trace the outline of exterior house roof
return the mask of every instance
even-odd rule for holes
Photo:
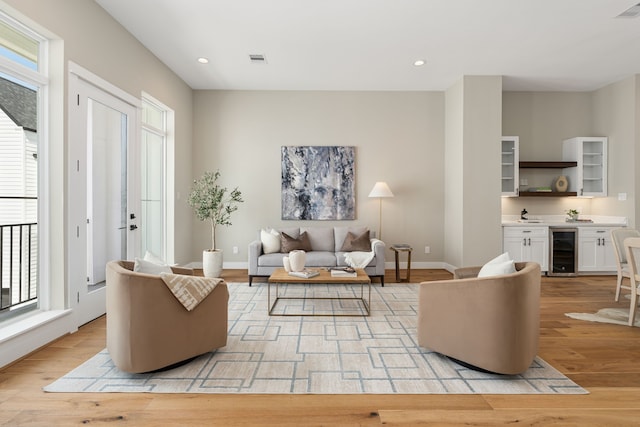
[[[0,77],[0,107],[14,122],[18,126],[30,131],[37,132],[37,91]]]

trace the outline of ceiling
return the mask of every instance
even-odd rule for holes
[[[444,91],[465,75],[503,75],[503,89],[511,91],[591,91],[640,72],[640,18],[615,18],[640,0],[233,0],[94,0],[194,89],[277,90]],[[265,55],[266,63],[252,63],[249,58],[252,53]],[[197,62],[199,57],[209,58],[208,65]],[[417,68],[413,62],[420,59],[426,64]]]

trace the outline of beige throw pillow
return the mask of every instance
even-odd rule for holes
[[[342,246],[341,251],[344,252],[351,252],[356,251],[371,252],[371,245],[369,229],[359,235],[356,235],[350,231],[347,235]]]
[[[279,234],[280,236],[281,243],[280,252],[287,253],[293,250],[299,250],[310,251],[312,250],[311,246],[310,241],[306,232],[301,233],[298,239],[292,237],[283,232]]]
[[[275,253],[280,252],[281,243],[280,239],[280,233],[273,229],[269,230],[264,230],[264,228],[261,232],[261,239],[263,251],[264,254]]]

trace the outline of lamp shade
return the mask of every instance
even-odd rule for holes
[[[373,198],[384,198],[395,197],[386,182],[376,182],[368,197]]]

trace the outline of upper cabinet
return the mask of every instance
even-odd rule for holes
[[[501,146],[501,160],[502,196],[518,196],[519,182],[519,137],[515,136],[507,137],[503,136]]]
[[[602,197],[607,196],[607,137],[576,137],[563,141],[563,160],[568,161],[577,161],[577,167],[569,168],[563,170],[569,181],[569,191],[576,191],[578,196],[587,197]]]

